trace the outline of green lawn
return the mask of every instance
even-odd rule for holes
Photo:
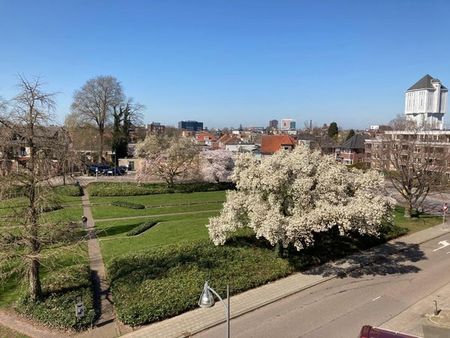
[[[94,196],[90,198],[91,205],[100,204],[109,204],[115,201],[126,201],[144,205],[148,207],[154,206],[175,205],[192,203],[219,202],[225,202],[225,191],[215,191],[213,192],[205,192],[183,193],[162,194],[154,195],[130,196],[104,197],[100,197]]]
[[[156,217],[159,223],[139,236],[126,237],[125,233],[130,230],[149,219],[130,220],[126,221],[102,222],[96,223],[100,239],[100,243],[104,260],[108,261],[115,257],[132,252],[145,251],[155,247],[162,246],[184,242],[188,242],[200,239],[208,242],[208,233],[205,226],[208,222],[210,217],[217,215],[217,211],[199,214]]]
[[[13,307],[23,314],[49,326],[66,329],[74,326],[73,310],[77,294],[82,294],[87,310],[87,315],[82,325],[88,325],[94,316],[91,284],[87,246],[84,240],[85,231],[81,229],[71,231],[63,226],[70,221],[80,222],[82,214],[81,198],[77,196],[67,196],[63,193],[72,187],[62,187],[57,190],[60,195],[59,199],[63,205],[63,209],[42,213],[41,218],[42,223],[60,224],[62,233],[66,238],[65,244],[54,244],[45,246],[41,253],[41,270],[40,274],[44,295],[42,300],[37,303],[28,301],[26,294],[27,287],[25,270],[20,259],[4,261],[0,261],[0,272],[14,271],[20,267],[16,272],[7,278],[3,278],[0,282],[0,307],[6,308]],[[0,202],[0,216],[13,215],[15,210],[22,208],[26,203],[25,198],[15,198]],[[7,220],[3,218],[0,222],[0,232],[5,233],[18,233],[21,229],[15,219]],[[0,338],[3,333],[0,327]],[[9,229],[6,225],[14,227]],[[17,250],[23,250],[19,246]]]

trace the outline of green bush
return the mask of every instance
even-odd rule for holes
[[[158,223],[158,221],[149,221],[151,222],[146,222],[139,225],[126,233],[127,236],[135,236],[140,234],[148,230],[152,227]]]
[[[235,185],[227,182],[223,183],[209,183],[205,182],[185,183],[179,183],[170,188],[164,183],[141,184],[129,182],[95,182],[88,185],[88,191],[91,196],[126,196],[149,195],[155,194],[176,193],[204,192],[209,191],[219,191],[223,190],[234,189]]]
[[[34,320],[36,320],[50,327],[61,329],[75,329],[78,327],[85,328],[91,325],[96,316],[93,305],[93,295],[91,285],[89,267],[82,264],[61,269],[43,279],[43,285],[45,286],[43,299],[33,303],[28,295],[23,296],[16,304],[16,310],[20,313]],[[85,316],[77,324],[75,314],[75,305],[78,296],[82,296],[83,301],[85,308]]]
[[[132,209],[145,209],[145,207],[144,205],[131,202],[125,201],[115,201],[110,204],[113,206],[117,206]]]
[[[168,246],[141,253],[113,259],[107,266],[117,313],[121,321],[132,326],[141,325],[164,319],[197,307],[197,302],[204,283],[207,279],[216,291],[223,295],[228,283],[232,295],[266,283],[288,275],[293,271],[288,262],[275,256],[272,251],[256,246],[248,246],[230,245],[217,247],[208,241],[201,241],[192,243],[181,243],[177,245]]]

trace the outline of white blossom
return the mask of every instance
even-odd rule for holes
[[[241,154],[236,160],[234,172],[231,178],[236,183],[237,191],[228,191],[224,207],[219,216],[212,218],[207,226],[211,240],[217,245],[224,244],[228,236],[239,228],[248,226],[255,232],[256,236],[266,238],[273,246],[279,242],[286,246],[292,243],[298,250],[314,244],[314,233],[327,231],[336,226],[342,235],[350,232],[377,235],[382,222],[390,218],[393,201],[384,195],[384,178],[378,173],[371,170],[364,172],[356,169],[348,170],[344,165],[336,163],[333,158],[310,151],[304,147],[297,147],[293,152],[281,151],[272,156],[259,160],[248,154]]]
[[[200,171],[202,176],[205,181],[212,182],[225,182],[229,180],[234,168],[234,164],[233,155],[230,151],[224,150],[207,150],[200,153]]]

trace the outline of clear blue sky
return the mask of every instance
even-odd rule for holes
[[[340,126],[358,128],[389,121],[403,111],[404,91],[426,73],[441,79],[445,85],[450,86],[450,16],[450,2],[413,0],[361,1],[206,0],[102,1],[42,1],[0,0],[0,23],[1,41],[0,64],[0,97],[9,98],[14,94],[17,74],[42,76],[50,91],[57,91],[58,114],[60,122],[69,111],[74,91],[79,88],[89,79],[98,75],[113,75],[122,83],[127,95],[146,105],[145,120],[175,125],[181,118],[202,120],[209,127],[249,125],[266,126],[270,118],[295,118],[298,126],[311,119],[318,125],[335,120]]]

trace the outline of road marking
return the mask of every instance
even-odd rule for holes
[[[371,300],[374,301],[375,301],[381,298],[381,296],[379,296],[373,299]]]
[[[438,248],[433,250],[435,252],[448,246],[450,246],[450,243],[446,240],[438,242],[438,244],[442,245]]]

